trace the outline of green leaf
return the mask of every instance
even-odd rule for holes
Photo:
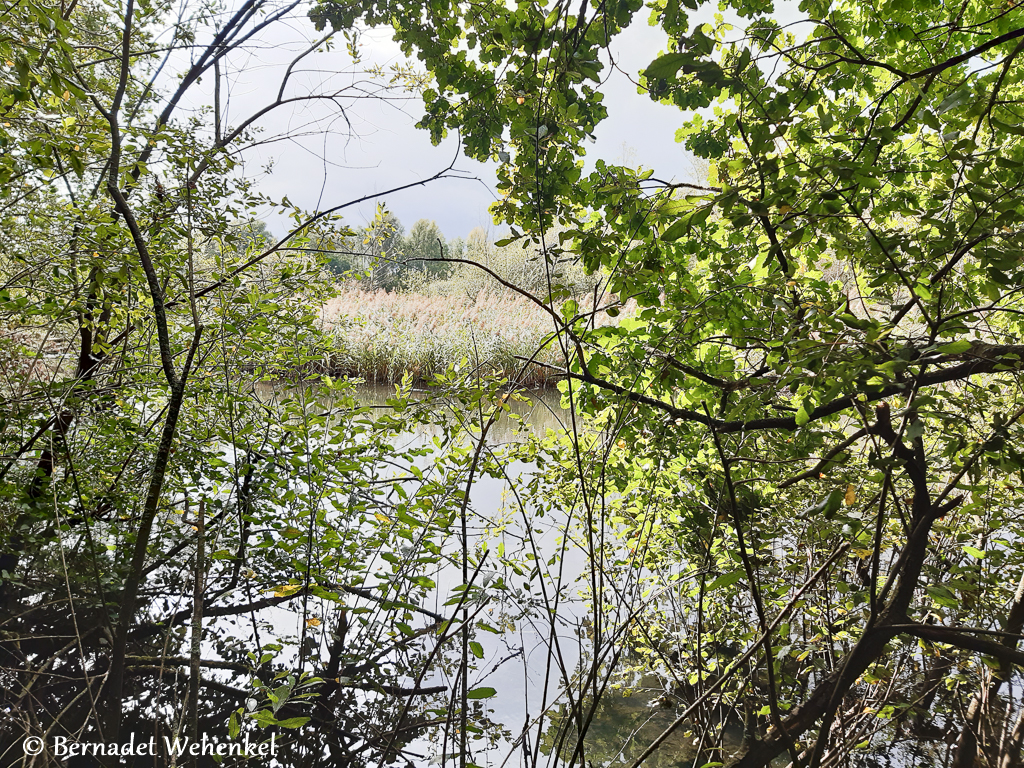
[[[482,687],[470,690],[467,694],[467,698],[473,700],[484,699],[492,697],[496,694],[496,689],[489,687]]]
[[[297,717],[279,720],[268,710],[260,710],[250,715],[260,727],[266,728],[267,727],[278,726],[291,729],[295,729],[304,725],[309,721],[310,717]]]
[[[720,576],[713,581],[707,588],[707,593],[715,590],[733,585],[743,577],[745,573],[743,569],[738,569]]]
[[[664,22],[666,26],[670,27],[676,24],[679,14],[679,0],[667,0],[664,12]]]
[[[939,605],[944,607],[955,608],[959,606],[960,602],[946,586],[927,586],[925,589],[929,596]]]
[[[937,115],[941,115],[948,111],[955,109],[974,100],[975,96],[972,90],[968,88],[961,88],[948,96],[936,107],[935,112]]]
[[[816,504],[804,510],[800,517],[807,519],[811,519],[818,515],[823,516],[827,519],[831,519],[842,506],[845,498],[845,490],[835,490]]]
[[[643,73],[645,77],[652,80],[663,79],[668,79],[674,77],[679,70],[685,63],[694,61],[694,57],[690,54],[684,53],[669,53],[659,57],[652,62]]]
[[[469,644],[469,648],[473,654],[477,659],[483,659],[484,655],[484,651],[482,645],[478,642],[471,641]]]
[[[668,242],[675,241],[687,234],[694,226],[698,226],[706,221],[710,215],[713,209],[713,203],[705,206],[698,208],[686,214],[668,228],[661,236],[661,240]]]
[[[991,117],[990,122],[993,127],[1001,131],[1017,135],[1024,136],[1024,125],[1014,125],[1006,122],[995,117]]]
[[[801,403],[801,404],[795,416],[795,422],[798,427],[802,427],[810,421],[811,413],[808,409],[806,401]]]

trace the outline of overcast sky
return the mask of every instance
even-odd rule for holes
[[[435,219],[447,237],[465,236],[473,227],[494,227],[487,207],[495,200],[495,163],[481,164],[458,154],[456,140],[452,136],[434,148],[426,132],[413,127],[422,114],[422,101],[413,94],[399,93],[377,99],[381,84],[372,82],[362,71],[372,63],[388,67],[407,63],[385,29],[364,33],[361,38],[362,65],[354,67],[343,46],[307,57],[294,71],[284,92],[285,97],[345,89],[339,104],[324,102],[281,108],[260,120],[264,138],[291,136],[256,148],[245,154],[243,172],[274,198],[284,197],[306,209],[324,209],[365,196],[372,199],[344,211],[345,220],[356,227],[372,219],[377,201],[387,205],[408,229],[418,218]],[[673,107],[657,104],[636,90],[637,73],[667,47],[664,33],[647,25],[647,9],[637,14],[637,21],[614,42],[617,69],[605,68],[602,89],[610,116],[596,129],[597,144],[588,145],[587,165],[600,157],[614,162],[622,159],[654,169],[660,179],[692,180],[691,156],[673,138],[685,116]],[[224,71],[230,92],[225,121],[229,126],[276,98],[286,64],[315,34],[310,23],[301,17],[276,28],[248,50],[235,54]],[[440,180],[388,195],[386,191],[431,177],[453,161],[464,178]],[[287,220],[269,215],[268,223],[277,235],[285,231]]]

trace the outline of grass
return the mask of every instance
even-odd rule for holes
[[[532,358],[554,329],[552,317],[524,297],[480,289],[475,296],[369,291],[348,285],[324,307],[324,318],[333,328],[337,348],[330,365],[332,375],[344,375],[382,384],[399,382],[407,371],[421,383],[465,359],[479,375],[505,378],[521,387],[553,386],[558,374],[542,365],[525,365],[523,358]],[[563,364],[557,342],[551,342],[535,357],[539,362],[558,366]],[[610,324],[612,320],[602,313],[597,324]]]

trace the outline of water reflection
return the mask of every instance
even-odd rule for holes
[[[596,707],[575,765],[588,766],[628,766],[685,711],[687,705],[684,700],[665,692],[662,679],[652,675],[642,675],[621,688],[605,691]],[[703,743],[690,732],[685,724],[675,730],[643,764],[647,768],[695,768],[724,757],[714,744]],[[572,763],[579,732],[568,716],[564,704],[551,713],[551,724],[542,737],[541,750],[545,755],[553,754],[561,741],[559,753],[565,766]],[[721,744],[727,752],[741,743],[742,727],[729,721],[721,731]]]
[[[503,477],[479,476],[470,489],[471,526],[476,546],[503,552],[509,560],[530,561],[540,574],[523,586],[492,559],[481,576],[486,581],[505,576],[511,584],[507,592],[497,594],[481,615],[496,633],[478,632],[474,637],[483,653],[470,680],[470,688],[489,686],[498,690],[496,697],[472,705],[484,709],[479,720],[489,732],[474,745],[473,763],[483,766],[629,766],[685,709],[688,703],[672,694],[662,679],[652,675],[635,677],[620,687],[606,687],[590,717],[574,717],[569,696],[561,687],[566,679],[582,679],[595,662],[590,606],[587,601],[590,554],[579,535],[574,543],[560,515],[539,515],[535,509],[519,507],[515,487],[528,483],[536,465],[517,460],[505,464]],[[531,392],[528,400],[511,400],[510,409],[521,421],[503,416],[488,432],[488,444],[495,446],[568,428],[568,414],[560,408],[558,392]],[[687,768],[723,758],[710,744],[696,744],[685,726],[676,729],[644,764],[656,768]],[[444,611],[443,601],[461,582],[461,569],[448,565],[432,575],[437,585],[432,610]],[[360,404],[384,410],[395,395],[393,387],[361,386],[353,393]],[[423,424],[401,438],[408,445],[425,444],[441,434],[441,427]],[[737,747],[743,734],[736,723],[723,728],[721,747]],[[447,407],[430,392],[414,392],[414,398],[433,408]],[[441,669],[426,682],[453,686],[456,681]],[[577,724],[582,718],[588,721],[586,736],[579,747]],[[601,674],[623,682],[620,671],[604,666]],[[585,697],[579,708],[585,711],[591,708]],[[542,580],[548,591],[538,590]]]
[[[470,744],[472,762],[481,766],[552,766],[629,766],[686,709],[687,701],[672,694],[671,687],[656,675],[627,675],[625,666],[611,667],[608,643],[595,650],[591,606],[588,601],[591,554],[578,526],[566,528],[565,512],[556,508],[536,510],[519,493],[536,472],[535,464],[505,458],[501,474],[478,474],[469,489],[468,526],[471,553],[489,552],[477,583],[488,587],[489,602],[481,607],[477,619],[495,631],[477,630],[472,637],[476,648],[469,675],[470,690],[488,686],[497,690],[495,697],[470,702],[471,718],[484,729]],[[494,450],[552,430],[564,430],[569,422],[557,392],[547,391],[508,401],[511,415],[504,415],[488,430],[487,445]],[[453,436],[452,424],[463,424],[465,432],[454,431],[454,440],[464,445],[479,437],[479,427],[472,424],[473,412],[429,391],[413,391],[414,408],[429,409],[433,418],[393,437],[396,448],[422,448]],[[713,744],[696,744],[685,723],[674,731],[643,765],[658,768],[689,768],[724,758]],[[444,564],[427,574],[436,585],[419,607],[448,616],[453,609],[445,604],[463,582],[457,539],[446,548]],[[452,643],[421,684],[442,687],[457,701],[460,649]],[[396,393],[392,386],[359,386],[350,392],[359,405],[389,416]],[[408,753],[437,758],[443,750],[450,760],[454,744],[438,742],[435,734],[410,742]],[[596,666],[600,699],[590,714],[592,696],[580,698],[580,689],[594,690],[582,682]],[[742,735],[738,722],[725,725],[720,746],[737,747]],[[437,453],[415,459],[425,477],[437,472]],[[417,482],[407,477],[394,483],[413,493]],[[529,564],[524,574],[508,567],[511,562]],[[588,723],[583,743],[579,745],[579,722]],[[282,396],[287,390],[267,389],[266,397]],[[614,525],[605,521],[607,533],[614,540]],[[571,695],[564,687],[567,680],[574,681]],[[498,579],[506,583],[505,589],[494,589]],[[601,685],[608,678],[622,687]],[[376,570],[368,561],[367,572]]]
[[[505,401],[513,415],[519,417],[532,433],[542,435],[549,429],[558,431],[567,427],[567,412],[560,407],[560,394],[555,390],[543,389],[524,392]],[[395,399],[396,391],[394,386],[363,384],[352,389],[352,394],[360,404],[378,409],[388,408],[388,401]],[[520,421],[502,415],[489,432],[490,441],[496,444],[522,439]],[[445,399],[440,392],[427,389],[414,389],[411,394],[413,400],[436,410],[440,416],[447,410],[454,411],[456,406]],[[416,429],[419,434],[432,437],[433,430]]]

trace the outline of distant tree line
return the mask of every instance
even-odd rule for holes
[[[425,279],[443,279],[451,273],[451,265],[437,259],[465,257],[466,245],[462,238],[456,238],[449,243],[435,220],[418,219],[407,233],[401,221],[391,212],[381,212],[368,224],[355,230],[348,228],[326,236],[319,246],[326,257],[326,266],[333,273],[341,277],[362,279],[369,287],[396,290],[406,288]]]
[[[524,289],[545,292],[551,289],[568,289],[570,294],[589,294],[597,278],[573,263],[543,258],[540,248],[521,241],[495,240],[484,227],[475,227],[465,238],[457,237],[448,241],[435,220],[418,219],[407,233],[403,224],[393,213],[381,210],[369,224],[355,229],[342,226],[323,234],[313,247],[324,258],[327,269],[339,278],[361,282],[366,288],[476,296],[481,290],[503,291],[496,277]]]

